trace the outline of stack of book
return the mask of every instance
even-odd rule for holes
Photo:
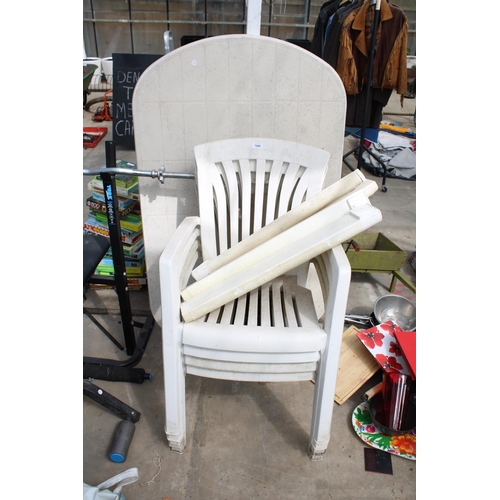
[[[117,202],[120,222],[122,246],[125,259],[126,272],[129,289],[138,289],[147,284],[147,280],[144,253],[144,243],[139,199],[138,176],[133,176],[117,174],[115,180],[117,195]],[[109,236],[107,213],[103,188],[103,182],[100,176],[94,176],[87,186],[92,195],[87,198],[86,204],[89,209],[88,217],[84,225],[84,232]],[[114,276],[114,267],[111,247],[96,269],[96,274],[104,276]],[[136,164],[117,159],[117,168],[136,169]],[[95,285],[94,288],[102,288],[102,285]]]

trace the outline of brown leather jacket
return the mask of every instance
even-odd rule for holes
[[[404,95],[407,91],[407,66],[406,59],[407,51],[408,19],[402,10],[398,7],[388,4],[386,0],[381,0],[380,19],[377,35],[377,45],[373,64],[372,87],[383,89],[396,89],[398,94]],[[348,96],[358,94],[366,83],[368,75],[369,56],[372,45],[367,43],[366,30],[365,28],[371,17],[369,12],[370,0],[366,0],[362,6],[354,11],[345,19],[340,37],[340,43],[338,59],[336,69],[344,84]]]

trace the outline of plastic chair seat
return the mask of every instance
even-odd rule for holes
[[[311,291],[296,284],[292,277],[272,281],[195,321],[184,324],[183,339],[186,372],[191,374],[232,380],[251,381],[314,380],[318,361],[326,342],[326,333],[318,324]]]

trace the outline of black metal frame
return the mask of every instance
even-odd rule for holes
[[[120,419],[125,422],[129,422],[132,424],[132,428],[134,431],[134,426],[139,420],[141,416],[141,413],[123,402],[101,388],[95,385],[88,380],[83,380],[83,395],[91,399]],[[115,433],[111,445],[112,449],[117,442],[123,447],[124,455],[122,462],[130,445],[133,436],[133,432],[126,437],[119,435],[120,423]],[[115,461],[111,455],[109,455],[110,461]]]
[[[87,283],[93,283],[113,285],[116,291],[118,298],[126,351],[129,358],[125,360],[118,360],[83,356],[83,362],[87,373],[96,378],[102,376],[102,367],[118,367],[130,369],[129,381],[138,381],[131,369],[140,362],[147,346],[154,323],[153,317],[148,317],[144,323],[134,321],[130,301],[124,256],[121,237],[121,230],[114,173],[101,173],[108,221],[108,226],[114,266],[114,277],[105,277],[93,276]],[[113,141],[106,141],[106,168],[116,168],[116,149]],[[125,381],[122,370],[119,376],[115,378],[108,374],[107,380]],[[142,328],[136,340],[135,327]],[[149,378],[148,374],[144,378]]]
[[[139,421],[141,413],[127,405],[99,387],[84,379],[83,384],[83,394],[113,413],[117,417],[130,422],[135,423]]]
[[[101,332],[105,334],[107,338],[109,338],[119,349],[123,351],[125,348],[110,334],[108,330],[106,330],[103,326],[90,312],[87,308],[83,307],[83,312],[101,331]]]

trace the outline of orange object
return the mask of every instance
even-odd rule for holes
[[[112,121],[112,118],[111,113],[109,109],[109,105],[107,101],[107,96],[108,94],[113,92],[112,88],[111,90],[106,91],[103,98],[103,106],[97,109],[92,119],[94,121],[102,122],[103,121]]]
[[[411,130],[405,127],[382,123],[380,125],[380,129],[392,131],[397,132],[406,133],[411,132]]]

